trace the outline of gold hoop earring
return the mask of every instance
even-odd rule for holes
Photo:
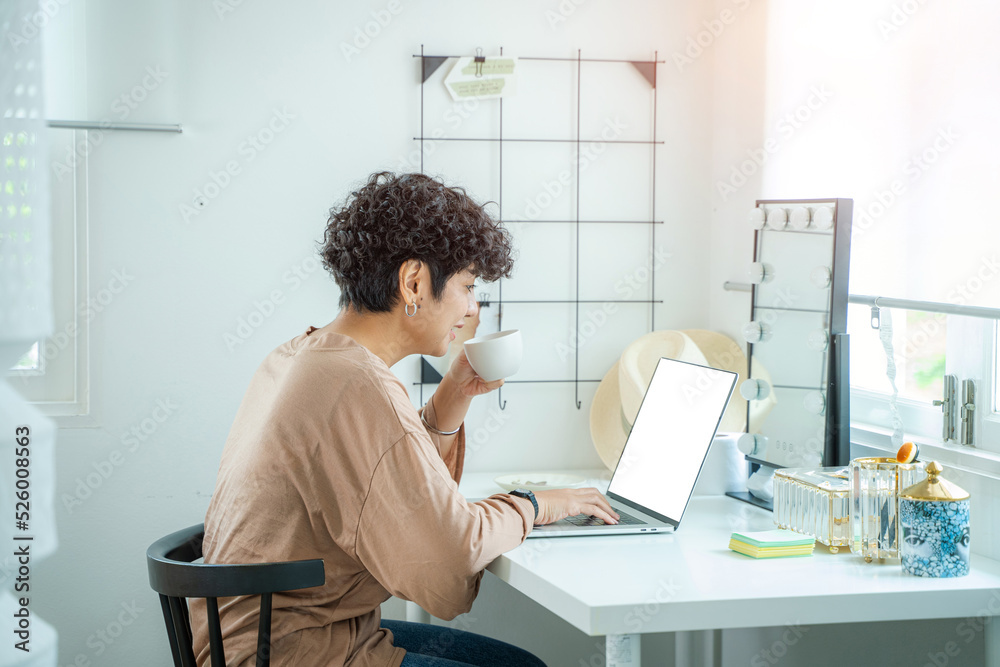
[[[415,302],[411,304],[404,305],[404,311],[407,317],[411,317],[415,316],[417,310],[417,306]],[[409,310],[410,305],[414,306],[412,314]]]

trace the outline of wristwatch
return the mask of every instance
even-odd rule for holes
[[[539,514],[539,507],[536,498],[532,491],[523,488],[519,488],[510,492],[510,495],[526,499],[530,501],[534,509],[535,519],[537,519]]]

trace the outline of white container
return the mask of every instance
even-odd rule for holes
[[[822,468],[786,468],[777,470],[775,474],[773,511],[775,524],[779,527],[814,537],[820,542],[830,547],[830,551],[836,553],[839,549],[850,545],[849,519],[850,507],[850,485],[847,468],[841,467],[826,467]]]

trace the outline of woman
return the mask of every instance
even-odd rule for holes
[[[500,387],[504,381],[486,382],[476,376],[463,353],[458,355],[426,406],[418,413],[389,367],[410,354],[444,355],[466,317],[475,315],[474,281],[509,276],[512,267],[510,235],[461,189],[451,189],[425,175],[378,173],[330,214],[321,252],[324,264],[339,285],[341,311],[332,323],[309,330],[275,349],[259,367],[242,402],[223,452],[216,488],[206,517],[205,562],[228,563],[324,559],[326,580],[324,586],[274,596],[272,665],[375,666],[541,665],[536,657],[509,645],[448,628],[380,620],[380,604],[392,595],[413,601],[439,618],[450,619],[471,609],[486,564],[523,541],[533,526],[584,512],[614,523],[618,517],[595,488],[538,492],[533,499],[501,494],[470,505],[457,490],[465,455],[464,418],[472,398]],[[244,597],[228,600],[220,607],[229,664],[253,664],[258,600]],[[207,664],[208,654],[204,615],[195,612],[199,664]]]

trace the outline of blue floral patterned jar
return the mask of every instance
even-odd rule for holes
[[[899,517],[901,533],[900,554],[903,569],[913,575],[929,577],[955,577],[967,575],[969,571],[970,517],[970,496],[963,489],[939,477],[943,469],[937,462],[930,462],[927,466],[928,479],[901,491],[899,503]]]

